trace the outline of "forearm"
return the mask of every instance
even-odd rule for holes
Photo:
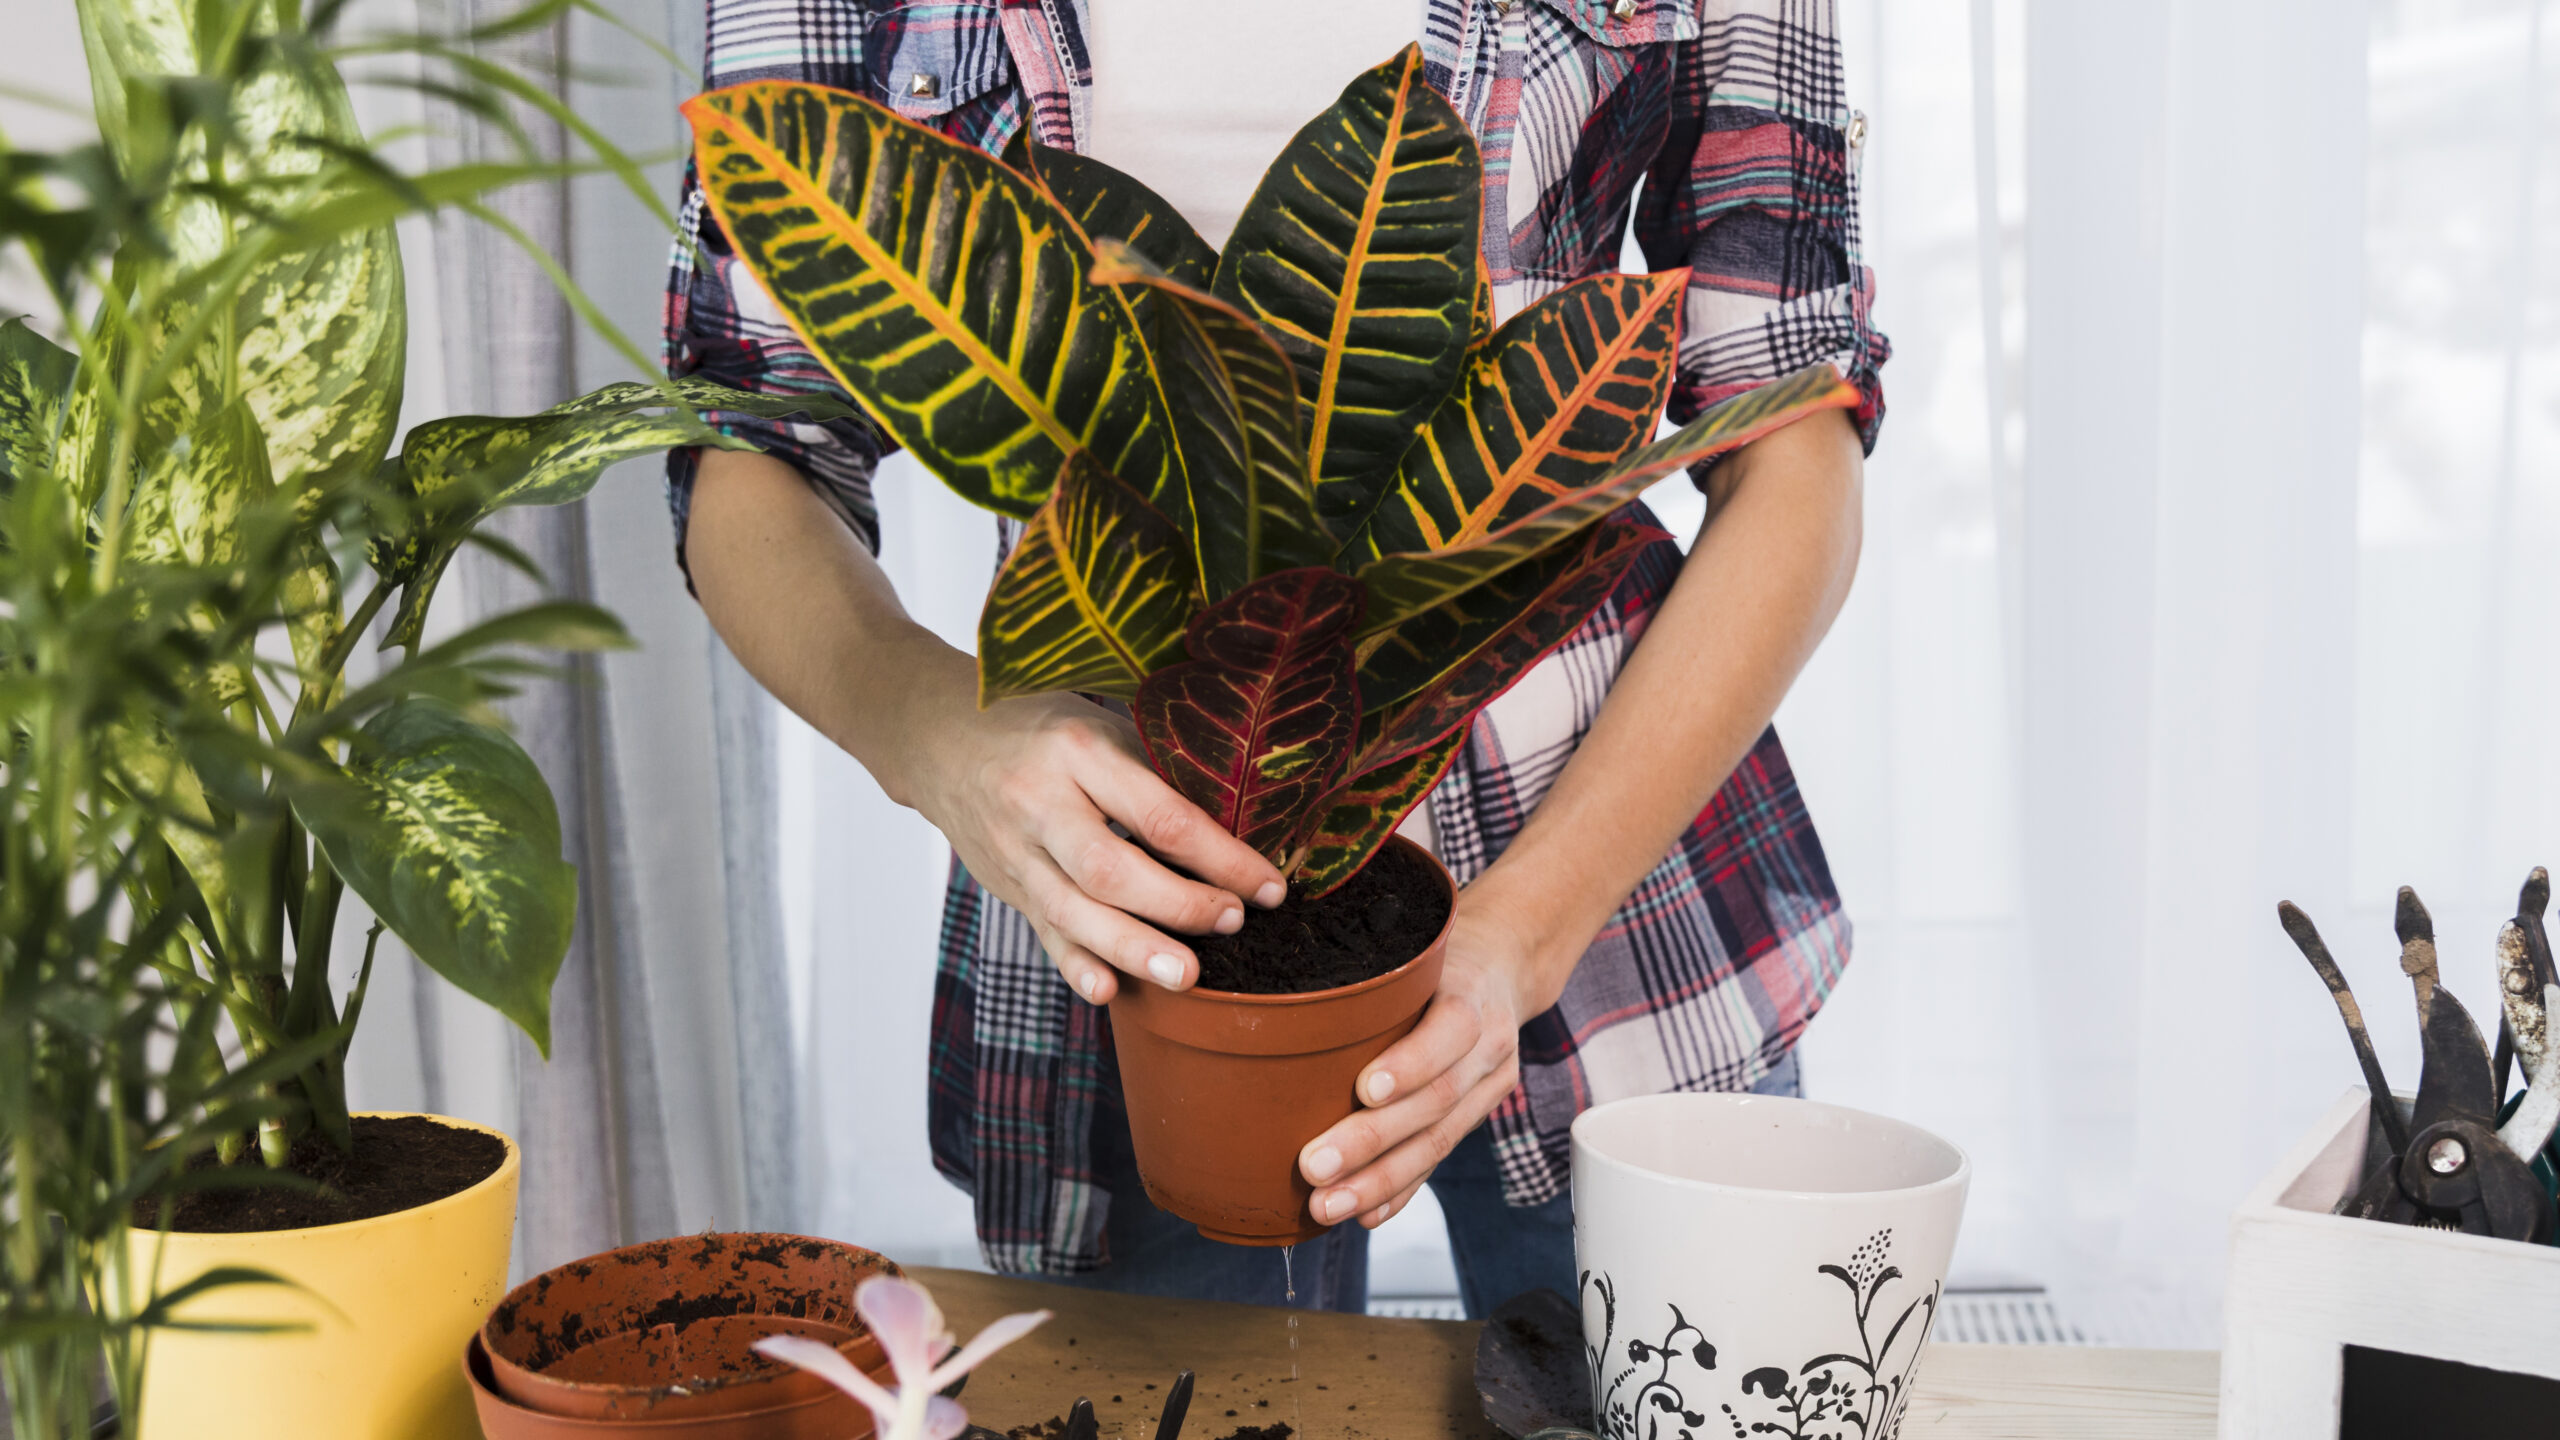
[[[896,802],[914,806],[915,743],[939,722],[975,707],[975,661],[909,617],[876,560],[787,463],[761,452],[704,450],[696,480],[686,547],[691,573],[706,616],[747,670],[791,710],[864,764]]]
[[[1594,935],[1706,805],[1758,738],[1847,597],[1860,546],[1861,456],[1855,433],[1841,411],[1826,411],[1759,440],[1718,467],[1712,512],[1672,590],[1626,661],[1591,730],[1506,852],[1467,892],[1466,908],[1516,937],[1527,973],[1521,977],[1524,1016],[1551,1005]]]

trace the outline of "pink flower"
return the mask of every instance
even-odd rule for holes
[[[877,1276],[863,1282],[855,1293],[855,1309],[881,1345],[895,1375],[896,1387],[887,1389],[857,1369],[837,1349],[807,1337],[775,1336],[759,1341],[754,1348],[763,1355],[817,1375],[863,1403],[874,1415],[879,1440],[953,1440],[967,1424],[963,1407],[938,1393],[998,1350],[1051,1317],[1047,1310],[1009,1315],[990,1324],[965,1347],[952,1354],[954,1340],[937,1305],[921,1287],[901,1278]]]

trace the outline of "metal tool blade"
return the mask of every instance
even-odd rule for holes
[[[2483,1127],[2494,1126],[2497,1106],[2488,1048],[2471,1016],[2451,990],[2438,988],[2426,1008],[2421,1079],[2409,1120],[2409,1133],[2413,1135],[2441,1122],[2458,1118]]]
[[[1523,1293],[1504,1303],[1487,1320],[1480,1335],[1476,1358],[1476,1383],[1485,1418],[1514,1440],[1549,1431],[1591,1431],[1590,1376],[1583,1346],[1582,1317],[1577,1306],[1553,1290],[1541,1289]]]
[[[2505,1026],[2529,1085],[2543,1067],[2547,1044],[2547,1012],[2543,998],[2544,984],[2536,973],[2522,926],[2512,921],[2501,928],[2497,944],[2497,967]]]
[[[2501,1143],[2529,1165],[2549,1141],[2556,1124],[2560,1124],[2560,1065],[2546,1057],[2539,1070],[2532,1073],[2530,1086],[2515,1112],[2497,1132]],[[2545,1009],[2560,1008],[2560,985],[2545,988],[2544,999]]]
[[[1179,1376],[1169,1392],[1153,1440],[1178,1440],[1194,1388],[1195,1373],[1186,1369]]]
[[[2373,1100],[2373,1114],[2391,1143],[2394,1156],[2405,1151],[2408,1134],[2352,990],[2307,914],[2287,900],[2278,904],[2280,923],[2329,989],[2346,1029]]]
[[[2395,915],[2395,930],[2402,944],[2401,968],[2413,982],[2422,1031],[2428,1010],[2439,984],[2438,959],[2431,916],[2412,888],[2404,886],[2399,890]]]

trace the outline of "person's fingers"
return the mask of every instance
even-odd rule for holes
[[[1275,866],[1162,780],[1141,760],[1107,746],[1097,748],[1092,764],[1079,768],[1078,779],[1096,805],[1148,850],[1181,866],[1207,883],[1264,908],[1275,906],[1285,897],[1285,880]]]
[[[1360,1222],[1364,1228],[1374,1230],[1399,1214],[1410,1202],[1428,1178],[1413,1183],[1384,1204],[1374,1208],[1363,1215]]]
[[[1058,816],[1047,826],[1040,842],[1063,871],[1086,895],[1105,904],[1177,932],[1231,934],[1242,927],[1243,913],[1236,896],[1218,887],[1183,878],[1128,841],[1112,833],[1097,812],[1079,816]]]
[[[1408,1053],[1433,1067],[1417,1088],[1401,1087],[1390,1102],[1355,1112],[1301,1149],[1300,1169],[1311,1184],[1325,1185],[1365,1166],[1456,1106],[1481,1078],[1487,1062],[1469,1066],[1482,1032],[1480,1018],[1469,1005],[1436,999],[1415,1031],[1389,1053],[1423,1039],[1424,1043]],[[1420,1063],[1407,1066],[1407,1074],[1420,1073]],[[1371,1075],[1387,1073],[1372,1067]]]
[[[1421,1024],[1364,1068],[1357,1085],[1357,1097],[1370,1108],[1385,1105],[1438,1077],[1460,1061],[1473,1048],[1482,1031],[1483,1015],[1472,1000],[1445,990],[1434,999]]]
[[[1116,972],[1086,948],[1066,939],[1049,927],[1038,927],[1037,934],[1057,969],[1073,991],[1086,1002],[1098,1006],[1107,1004],[1116,995],[1118,980]]]
[[[1347,1176],[1340,1183],[1318,1191],[1310,1201],[1310,1212],[1318,1222],[1330,1225],[1385,1205],[1424,1181],[1445,1155],[1513,1089],[1514,1071],[1506,1064],[1479,1080],[1456,1105],[1420,1127],[1371,1164]]]
[[[1032,884],[1030,917],[1037,928],[1050,930],[1119,971],[1173,989],[1187,988],[1196,974],[1196,961],[1189,948],[1125,913],[1085,895],[1065,873],[1050,863]]]

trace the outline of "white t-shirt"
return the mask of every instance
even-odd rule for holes
[[[1091,0],[1086,37],[1093,71],[1089,118],[1092,156],[1142,181],[1173,204],[1212,246],[1222,247],[1266,168],[1296,131],[1334,100],[1358,73],[1384,62],[1420,37],[1423,7],[1415,0]]]

